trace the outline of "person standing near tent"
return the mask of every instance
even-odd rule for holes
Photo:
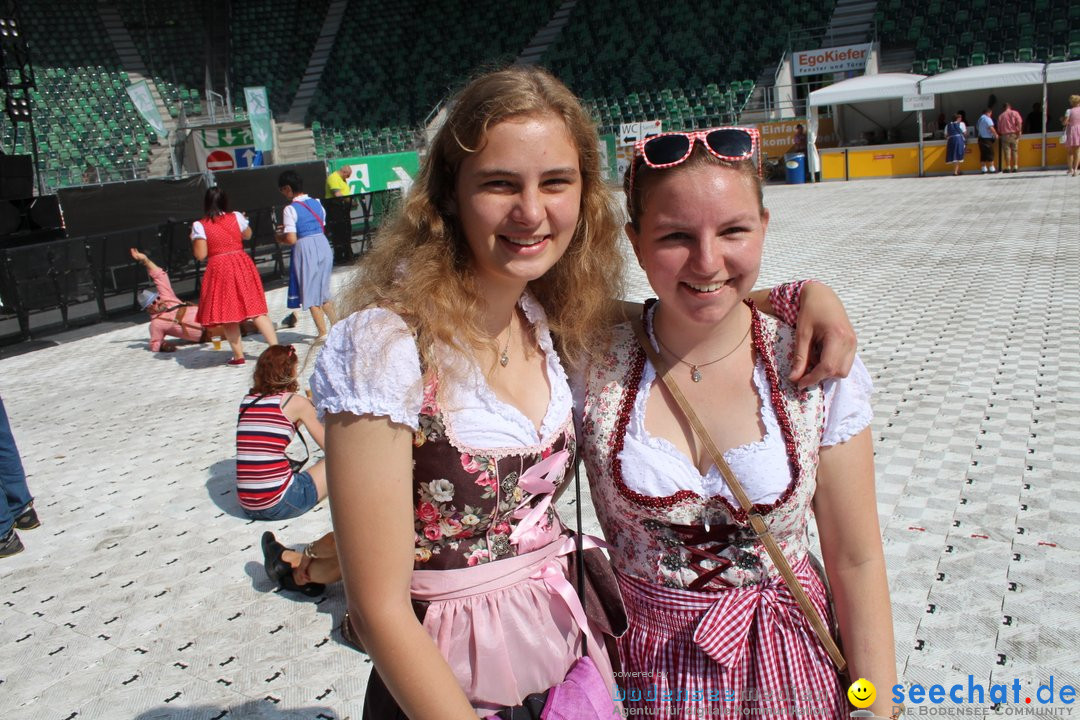
[[[1018,144],[1023,126],[1023,119],[1019,112],[1008,102],[1003,103],[1004,110],[999,116],[997,122],[997,131],[1001,139],[1003,156],[1002,161],[1002,172],[1006,173],[1018,171]]]
[[[994,163],[994,146],[998,135],[992,115],[992,107],[987,107],[977,122],[977,133],[980,156],[980,166],[983,173],[997,173]]]
[[[1080,170],[1080,95],[1074,94],[1069,97],[1070,108],[1065,114],[1062,120],[1064,131],[1065,144],[1068,150],[1067,170],[1071,176],[1076,176]]]
[[[960,175],[960,167],[964,160],[966,152],[966,137],[967,129],[964,119],[964,111],[960,110],[956,112],[952,121],[946,125],[945,132],[947,140],[946,151],[946,162],[954,166],[953,175]]]

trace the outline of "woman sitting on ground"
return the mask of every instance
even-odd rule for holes
[[[275,345],[266,349],[258,359],[254,374],[253,385],[240,404],[237,428],[237,497],[247,517],[258,520],[282,520],[298,517],[323,500],[327,496],[325,467],[322,459],[304,471],[294,472],[285,451],[302,423],[319,447],[323,447],[324,431],[311,400],[298,392],[298,357],[292,345]]]

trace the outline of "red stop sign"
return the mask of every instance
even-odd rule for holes
[[[229,170],[234,168],[235,164],[234,158],[228,151],[217,150],[208,154],[206,161],[207,170],[214,171]]]

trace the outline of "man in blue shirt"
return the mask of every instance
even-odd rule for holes
[[[977,131],[981,170],[985,173],[995,173],[994,156],[995,141],[998,135],[992,115],[992,108],[987,108],[977,121]]]

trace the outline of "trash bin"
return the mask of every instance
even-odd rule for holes
[[[805,153],[789,153],[785,155],[785,162],[786,180],[787,184],[802,184],[806,182],[806,157]]]

